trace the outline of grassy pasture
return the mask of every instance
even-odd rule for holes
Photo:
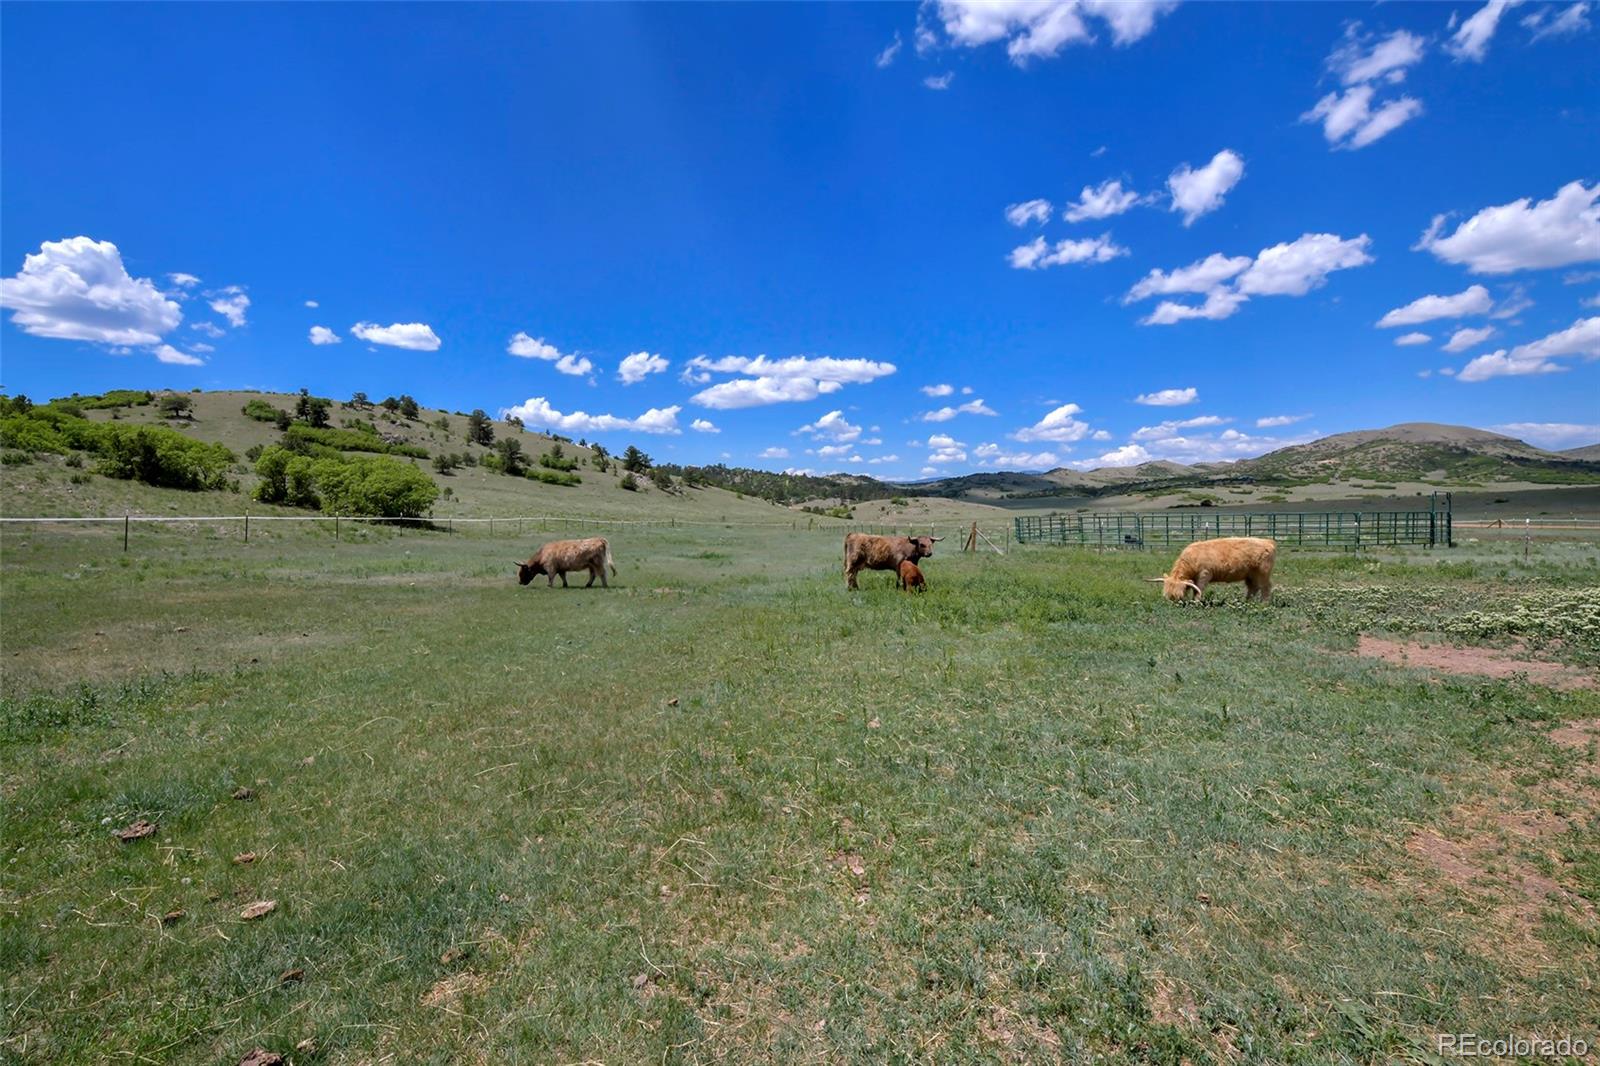
[[[881,573],[844,592],[837,534],[708,529],[619,532],[611,538],[623,573],[610,591],[516,586],[509,562],[533,547],[526,539],[368,530],[335,547],[328,532],[302,526],[237,537],[145,529],[125,557],[117,530],[0,533],[0,782],[5,802],[0,948],[3,1056],[23,1061],[232,1061],[259,1045],[308,1061],[1011,1060],[1354,1062],[1430,1059],[1433,1033],[1583,1035],[1593,1041],[1600,955],[1600,767],[1593,747],[1563,743],[1600,718],[1600,692],[1409,669],[1352,655],[1361,632],[1513,649],[1518,640],[1578,672],[1600,668],[1600,560],[1592,544],[1550,545],[1525,562],[1517,545],[1361,556],[1285,555],[1273,607],[1244,607],[1236,585],[1208,609],[1167,606],[1146,583],[1164,557],[1038,549],[930,560],[926,596],[901,595]],[[158,824],[153,836],[124,845],[110,833],[142,817]],[[239,914],[258,899],[277,909],[251,922]]]

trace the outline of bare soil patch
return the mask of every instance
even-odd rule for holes
[[[1358,639],[1357,654],[1404,666],[1430,669],[1445,673],[1506,678],[1521,675],[1535,683],[1558,689],[1600,688],[1600,679],[1592,673],[1563,664],[1521,657],[1513,652],[1488,647],[1469,647],[1390,640],[1363,634]]]

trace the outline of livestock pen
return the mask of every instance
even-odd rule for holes
[[[1262,536],[1293,547],[1354,549],[1397,546],[1451,546],[1453,529],[1450,494],[1435,494],[1426,510],[1388,511],[1283,512],[1222,512],[1209,510],[1026,516],[1014,518],[1014,531],[1018,544],[1048,544],[1103,548],[1168,547],[1210,538],[1236,536]]]

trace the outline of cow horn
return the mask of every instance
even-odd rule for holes
[[[1204,595],[1204,591],[1198,584],[1191,580],[1187,580],[1182,583],[1196,591],[1197,595],[1202,596]]]
[[[1149,578],[1144,578],[1145,581],[1155,583],[1164,583],[1167,579],[1164,577],[1151,577]]]
[[[936,542],[945,539],[944,537],[934,536],[930,535],[929,539]]]

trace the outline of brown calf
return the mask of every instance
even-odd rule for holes
[[[909,592],[913,591],[921,592],[925,590],[926,584],[923,574],[916,564],[909,559],[900,563],[898,574],[898,586]]]
[[[933,556],[933,543],[944,538],[928,536],[917,537],[883,536],[855,533],[846,534],[844,545],[844,567],[847,589],[858,589],[856,575],[863,569],[898,571],[901,563]]]
[[[517,563],[519,584],[526,585],[536,576],[543,574],[548,576],[548,583],[552,588],[556,577],[560,576],[564,588],[567,587],[566,572],[589,570],[590,577],[584,588],[591,587],[598,576],[604,588],[608,587],[605,571],[609,567],[612,577],[618,574],[605,538],[594,537],[577,540],[564,540],[547,543],[525,562]]]

